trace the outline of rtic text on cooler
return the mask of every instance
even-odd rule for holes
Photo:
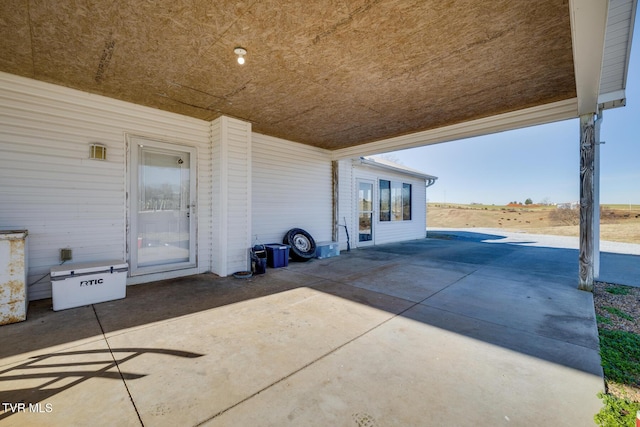
[[[103,279],[94,279],[90,280],[80,281],[80,287],[92,286],[96,285],[101,284],[103,283]]]

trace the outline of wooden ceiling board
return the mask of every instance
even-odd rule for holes
[[[162,0],[145,2],[123,2],[119,7],[120,18],[114,24],[114,30],[120,41],[114,50],[112,61],[109,65],[108,76],[100,82],[103,91],[117,98],[155,107],[207,120],[217,117],[220,113],[213,114],[205,108],[216,99],[212,96],[197,89],[180,85],[177,80],[189,70],[200,56],[216,45],[222,34],[246,9],[246,2],[235,2],[231,8],[220,8],[220,2],[195,2],[191,3]]]
[[[28,0],[2,0],[0,4],[0,69],[11,73],[33,77],[33,65],[31,57],[32,53],[29,22],[28,7],[27,9]]]
[[[64,82],[65,86],[78,88],[91,87],[95,84],[94,78],[105,42],[110,40],[109,30],[100,19],[104,14],[95,13],[85,4],[74,4],[75,2],[38,1],[32,2],[28,9],[30,18],[32,49],[33,77],[50,82]],[[79,18],[75,19],[69,13],[76,13]],[[96,24],[94,28],[90,26],[91,21]],[[90,30],[92,35],[88,37]]]
[[[95,0],[10,0],[0,5],[2,31],[13,36],[0,41],[0,70],[18,74],[210,121],[224,114],[251,122],[255,131],[329,149],[339,149],[376,140],[444,126],[576,96],[568,2],[564,0],[542,0],[535,2],[456,0],[319,0],[314,2],[286,0],[150,0],[142,2]],[[242,45],[248,52],[244,66],[238,65],[232,48]]]

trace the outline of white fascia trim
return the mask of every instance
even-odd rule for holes
[[[625,65],[623,83],[623,88],[627,89],[626,88],[626,84],[628,77],[630,59],[633,37],[635,26],[635,22],[637,7],[637,0],[631,0],[631,5],[630,28],[628,36],[629,40],[627,47],[627,52],[626,54]]]
[[[332,160],[338,160],[358,157],[424,146],[439,143],[495,133],[574,118],[578,117],[577,98],[570,99],[528,108],[484,118],[400,136],[332,151]]]
[[[600,83],[604,53],[605,38],[609,5],[609,0],[569,0],[575,78],[578,103],[578,116],[597,112]]]
[[[360,160],[360,164],[365,165],[384,170],[387,170],[406,175],[415,177],[429,181],[431,180],[436,181],[437,177],[415,171],[410,170],[400,167],[395,167],[391,165],[380,163],[374,160],[361,157]]]
[[[609,102],[614,101],[625,100],[626,98],[625,90],[620,90],[616,91],[605,93],[600,94],[598,98],[598,103],[600,104]]]
[[[626,95],[625,90],[621,90],[617,91],[607,93],[600,94],[598,98],[598,107],[600,111],[620,107],[624,107],[626,104]]]

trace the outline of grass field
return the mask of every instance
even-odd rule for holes
[[[531,233],[570,236],[579,236],[579,209],[559,209],[554,206],[526,205],[509,205],[505,206],[491,205],[473,205],[429,203],[427,209],[427,226],[432,227],[461,228],[483,227],[490,228],[501,228],[511,231],[519,231]],[[601,240],[632,243],[640,244],[640,205],[601,205]]]

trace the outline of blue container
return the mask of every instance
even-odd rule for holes
[[[264,245],[267,253],[267,263],[268,267],[275,268],[284,267],[288,266],[289,254],[290,245],[278,244],[274,243]]]
[[[338,256],[340,255],[339,244],[338,242],[318,242],[316,250],[316,258],[321,259]]]

